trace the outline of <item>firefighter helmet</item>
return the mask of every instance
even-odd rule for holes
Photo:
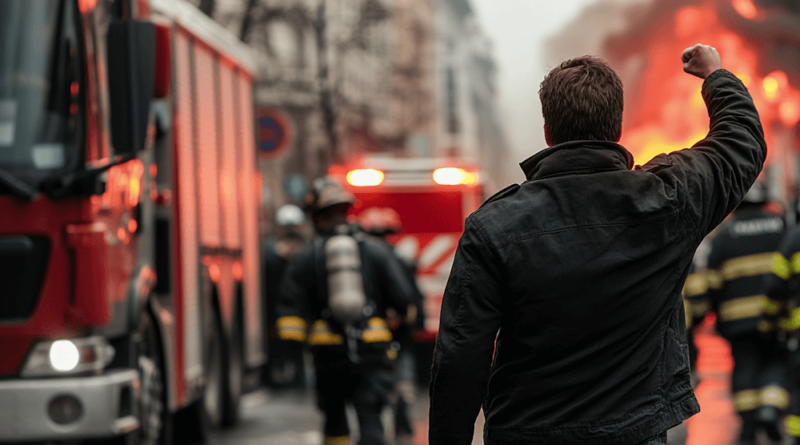
[[[371,234],[378,235],[382,235],[392,233],[398,233],[402,230],[402,226],[399,215],[394,209],[386,207],[371,207],[362,212],[358,217],[358,224],[363,230]]]
[[[275,221],[278,226],[285,226],[298,225],[302,224],[305,218],[302,210],[298,206],[291,204],[286,204],[279,208],[276,213]]]
[[[309,208],[312,214],[315,214],[322,210],[338,205],[345,204],[349,206],[355,203],[355,196],[344,190],[340,184],[335,179],[326,176],[315,180],[312,185],[312,192],[309,196],[308,203]]]

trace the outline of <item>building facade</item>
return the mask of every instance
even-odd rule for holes
[[[483,33],[468,0],[214,0],[211,16],[234,32],[260,53],[256,103],[270,123],[278,122],[278,127],[263,128],[257,123],[260,137],[269,139],[279,133],[285,138],[279,149],[261,152],[265,222],[284,203],[302,204],[304,193],[313,178],[325,173],[329,166],[361,155],[378,153],[401,157],[452,157],[479,163],[488,194],[504,186],[502,171],[509,158],[497,107],[496,70],[491,42]]]

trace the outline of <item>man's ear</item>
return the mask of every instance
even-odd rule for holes
[[[552,146],[551,140],[550,137],[546,123],[543,127],[544,129],[544,133],[546,142],[548,146]]]
[[[615,138],[614,142],[619,143],[619,142],[621,139],[622,130],[620,129]]]

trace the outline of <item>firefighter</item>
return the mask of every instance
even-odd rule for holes
[[[314,180],[309,206],[317,235],[291,259],[280,287],[277,322],[279,338],[308,342],[314,358],[318,404],[324,415],[323,435],[325,444],[344,444],[349,442],[349,431],[345,407],[346,403],[352,403],[357,414],[360,432],[359,445],[382,445],[386,444],[380,415],[395,382],[390,347],[392,338],[386,317],[389,308],[404,318],[412,301],[412,290],[392,252],[386,245],[369,238],[347,222],[347,214],[355,199],[334,180],[326,177]]]
[[[401,258],[398,252],[393,249],[413,290],[413,304],[409,307],[408,314],[405,320],[400,320],[396,317],[390,317],[390,326],[393,336],[392,349],[397,351],[396,369],[397,375],[397,381],[394,397],[394,414],[395,436],[400,437],[413,435],[413,429],[408,410],[415,400],[416,365],[413,351],[414,345],[412,335],[413,330],[421,329],[424,318],[422,311],[424,298],[416,282],[416,264],[413,258]],[[402,232],[402,226],[400,217],[396,211],[391,208],[371,207],[358,215],[358,225],[367,233],[374,236],[389,245],[387,237]]]
[[[767,199],[766,187],[756,181],[733,214],[732,220],[720,226],[711,243],[708,265],[708,299],[711,309],[717,313],[716,329],[730,344],[734,362],[732,389],[735,408],[742,421],[739,444],[754,444],[757,430],[762,428],[772,440],[781,440],[779,422],[789,403],[789,394],[786,388],[786,355],[768,323],[764,321],[765,295],[764,281],[771,272],[773,257],[784,235],[785,229],[783,218],[764,209]]]
[[[290,258],[307,240],[304,233],[305,215],[301,208],[292,204],[287,204],[280,207],[275,214],[275,221],[277,238],[265,240],[262,248],[263,306],[266,312],[264,316],[265,323],[268,355],[269,359],[262,375],[262,383],[275,389],[286,388],[305,388],[304,349],[295,342],[288,342],[278,339],[276,325],[276,305],[279,283]]]
[[[696,387],[699,382],[699,377],[696,372],[696,365],[699,351],[694,340],[694,331],[703,320],[708,311],[708,303],[706,298],[708,287],[708,281],[706,277],[706,271],[699,268],[696,261],[693,263],[683,289],[684,306],[687,335],[687,341],[689,349],[690,368],[692,371],[694,386]]]
[[[800,292],[798,292],[798,284],[800,276],[800,227],[795,227],[786,237],[782,243],[779,252],[773,257],[772,273],[767,279],[767,295],[768,299],[765,305],[769,326],[774,329],[789,355],[789,373],[792,377],[789,383],[792,389],[790,406],[789,411],[785,418],[785,429],[788,434],[793,437],[792,445],[800,445],[800,350],[798,350],[798,329],[800,329]]]

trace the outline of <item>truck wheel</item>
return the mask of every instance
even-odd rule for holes
[[[150,315],[145,311],[142,315],[139,332],[140,340],[137,346],[137,364],[140,375],[140,391],[136,409],[140,427],[132,432],[112,439],[89,442],[95,445],[170,445],[172,440],[172,418],[169,414],[166,403],[166,374],[164,369],[158,333]]]
[[[210,313],[207,321],[208,335],[206,342],[206,358],[205,367],[206,375],[203,399],[204,416],[209,426],[213,429],[221,428],[223,421],[227,380],[227,366],[225,362],[224,339],[221,324],[217,315],[214,311],[209,311]]]
[[[224,396],[224,405],[223,426],[228,427],[232,427],[238,422],[239,416],[239,405],[242,391],[243,369],[242,334],[240,324],[238,322],[231,328],[231,337],[229,347],[227,350],[225,363],[227,364],[225,371],[226,390]]]
[[[171,420],[166,403],[166,375],[161,354],[161,348],[157,331],[149,313],[144,312],[141,321],[141,332],[142,337],[138,354],[138,364],[141,382],[138,407],[140,424],[139,435],[141,445],[169,445],[171,441]]]

